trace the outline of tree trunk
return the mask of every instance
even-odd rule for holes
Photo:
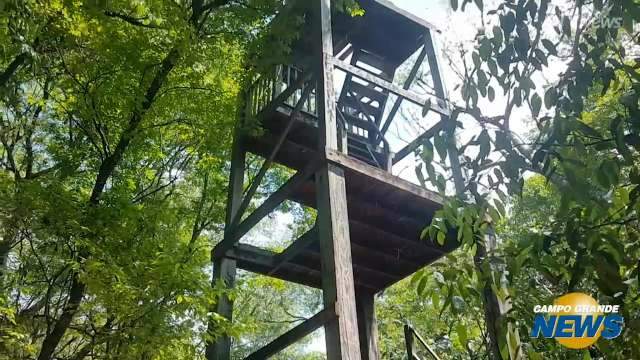
[[[15,57],[14,59],[8,66],[0,75],[0,88],[5,86],[10,79],[26,61],[28,57],[28,53],[24,52]]]
[[[69,298],[60,317],[56,322],[53,329],[45,338],[42,345],[38,360],[47,360],[51,359],[54,352],[65,333],[80,305],[86,288],[85,284],[80,281],[78,272],[74,272],[73,275],[72,284],[69,293]]]
[[[126,150],[136,134],[144,115],[151,107],[158,92],[166,80],[169,73],[175,67],[180,55],[178,49],[174,48],[168,54],[162,62],[160,68],[146,91],[141,108],[133,111],[127,127],[121,135],[117,145],[112,154],[103,161],[99,169],[89,201],[90,206],[98,206],[107,182],[124,156]],[[77,270],[72,273],[73,279],[68,301],[60,317],[55,323],[53,330],[45,336],[38,360],[49,360],[63,337],[82,301],[86,288],[79,278],[79,273]],[[90,255],[85,252],[81,252],[80,259],[85,259]]]
[[[484,281],[482,295],[487,336],[488,352],[489,358],[493,360],[502,360],[503,358],[500,348],[501,344],[505,346],[508,351],[507,358],[513,360],[517,360],[522,358],[519,335],[517,328],[504,317],[511,308],[510,300],[501,301],[492,288],[492,284],[496,284],[496,286],[506,292],[502,285],[501,279],[503,275],[501,271],[493,266],[488,258],[495,250],[497,245],[494,231],[491,224],[483,240],[477,242],[477,249],[474,261],[476,268],[482,275],[481,281]]]
[[[10,252],[11,246],[11,242],[7,239],[3,239],[0,243],[0,285],[2,284],[4,277],[8,259],[8,256]]]
[[[487,252],[484,244],[481,245],[478,241],[476,254],[474,260],[476,267],[483,276],[481,281],[485,281],[482,292],[482,300],[484,307],[484,313],[486,329],[486,339],[488,355],[491,360],[502,360],[498,343],[500,314],[500,306],[491,286],[491,273],[487,274],[484,270],[482,265],[486,259]]]

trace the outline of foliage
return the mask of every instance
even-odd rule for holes
[[[211,245],[219,236],[223,222],[227,177],[227,151],[248,49],[264,40],[256,36],[281,5],[279,1],[258,0],[239,3],[228,1],[126,1],[88,2],[57,0],[53,1],[4,1],[0,15],[1,124],[0,129],[0,274],[2,285],[0,296],[0,358],[117,358],[172,359],[201,357],[205,341],[230,330],[223,320],[211,316],[210,308],[222,290],[211,286],[207,270]]]
[[[472,52],[461,54],[464,65],[459,89],[463,104],[454,105],[450,126],[423,148],[421,155],[432,154],[435,147],[443,160],[449,156],[450,179],[455,182],[457,195],[437,215],[425,235],[436,241],[454,227],[464,248],[474,250],[478,276],[489,292],[501,302],[522,297],[547,301],[565,291],[580,289],[597,295],[602,302],[622,304],[628,324],[625,335],[613,342],[600,342],[586,356],[633,358],[638,354],[635,326],[638,297],[633,292],[638,275],[637,234],[640,193],[639,160],[640,126],[638,122],[640,87],[639,63],[632,53],[638,46],[638,30],[634,23],[640,20],[640,8],[635,1],[575,1],[556,5],[547,0],[500,1],[489,10],[480,0],[474,3],[482,14],[482,28],[476,36],[476,46]],[[484,311],[491,337],[491,358],[507,358],[506,345],[507,324],[522,326],[521,336],[525,342],[521,349],[549,350],[538,341],[525,338],[530,321],[530,301],[525,305],[515,300],[516,308],[511,312],[497,317]],[[551,185],[548,197],[527,197],[516,201],[514,216],[500,243],[494,244],[487,238],[490,222],[498,223],[508,212],[509,197],[523,196],[525,177],[532,173],[541,174]],[[513,132],[511,123],[517,108],[526,108],[536,129],[526,142]],[[543,89],[536,80],[542,73],[559,68],[565,69],[556,81]],[[436,186],[442,183],[442,175],[430,170],[426,177]],[[479,127],[478,134],[468,139],[458,135],[471,126]],[[554,292],[541,294],[524,284],[540,284]],[[454,11],[472,1],[450,1]],[[485,309],[492,307],[491,297],[484,296]],[[508,281],[495,277],[504,270]],[[487,114],[498,107],[505,109],[495,114]],[[456,172],[458,160],[463,171]],[[464,140],[456,145],[455,138]],[[508,292],[500,287],[507,284]],[[602,19],[620,19],[614,22]]]

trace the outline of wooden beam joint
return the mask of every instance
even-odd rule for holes
[[[337,316],[335,310],[335,306],[329,306],[324,309],[312,317],[299,324],[260,349],[245,358],[245,360],[263,360],[273,356],[279,352],[285,349],[292,344],[306,336],[327,323],[334,320]]]

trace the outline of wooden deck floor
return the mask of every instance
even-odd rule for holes
[[[363,162],[338,152],[328,152],[326,156],[327,161],[344,168],[348,202],[348,211],[355,286],[370,292],[378,292],[440,258],[457,247],[454,236],[450,236],[444,247],[420,238],[421,232],[430,222],[433,215],[442,205],[442,199],[439,195]],[[312,229],[281,253],[274,253],[243,244],[236,247],[228,256],[237,259],[239,268],[314,287],[321,287],[320,248],[316,230]],[[302,125],[293,131],[276,156],[275,161],[293,169],[299,170],[319,156],[304,129],[306,125]],[[259,136],[246,138],[245,145],[248,151],[267,157],[277,140],[269,130]],[[294,192],[290,199],[303,205],[315,208],[315,186],[312,178]]]

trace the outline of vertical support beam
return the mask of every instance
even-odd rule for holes
[[[239,123],[235,131],[232,152],[230,175],[227,204],[225,223],[225,232],[224,241],[229,241],[233,238],[235,229],[232,228],[233,221],[240,207],[242,199],[244,183],[245,162],[246,152],[244,148],[241,132],[241,123]],[[236,273],[236,260],[223,257],[213,259],[213,269],[212,286],[216,286],[221,280],[230,289],[234,286]],[[205,356],[207,360],[230,360],[231,340],[228,336],[221,336],[211,343],[207,343]],[[223,294],[214,306],[214,311],[218,314],[232,321],[233,305],[231,299],[227,296]],[[209,333],[213,332],[215,324],[209,323]]]
[[[360,347],[358,339],[358,325],[355,298],[355,294],[347,212],[346,193],[343,170],[335,165],[327,164],[316,174],[316,181],[318,212],[317,219],[321,252],[323,297],[325,308],[335,303],[337,319],[325,325],[325,334],[328,360],[361,360]]]
[[[407,359],[410,360],[414,360],[413,351],[413,342],[414,344],[413,334],[411,328],[409,324],[405,324],[403,329],[404,329],[405,346],[407,351]]]
[[[347,209],[347,203],[344,173],[342,169],[326,162],[316,174],[317,218],[321,251],[323,297],[325,308],[335,304],[336,319],[325,325],[325,335],[328,360],[361,360],[360,353],[352,262],[351,255]],[[320,154],[326,154],[327,150],[338,150],[338,142],[335,93],[333,83],[333,66],[331,60],[333,53],[330,0],[315,0],[314,12],[316,37],[319,41],[320,48],[318,52],[316,69],[318,82],[319,150]]]
[[[357,313],[358,317],[359,335],[361,354],[363,360],[376,360],[380,359],[378,345],[378,335],[377,322],[375,314],[375,295],[368,293],[358,293],[356,300]]]

